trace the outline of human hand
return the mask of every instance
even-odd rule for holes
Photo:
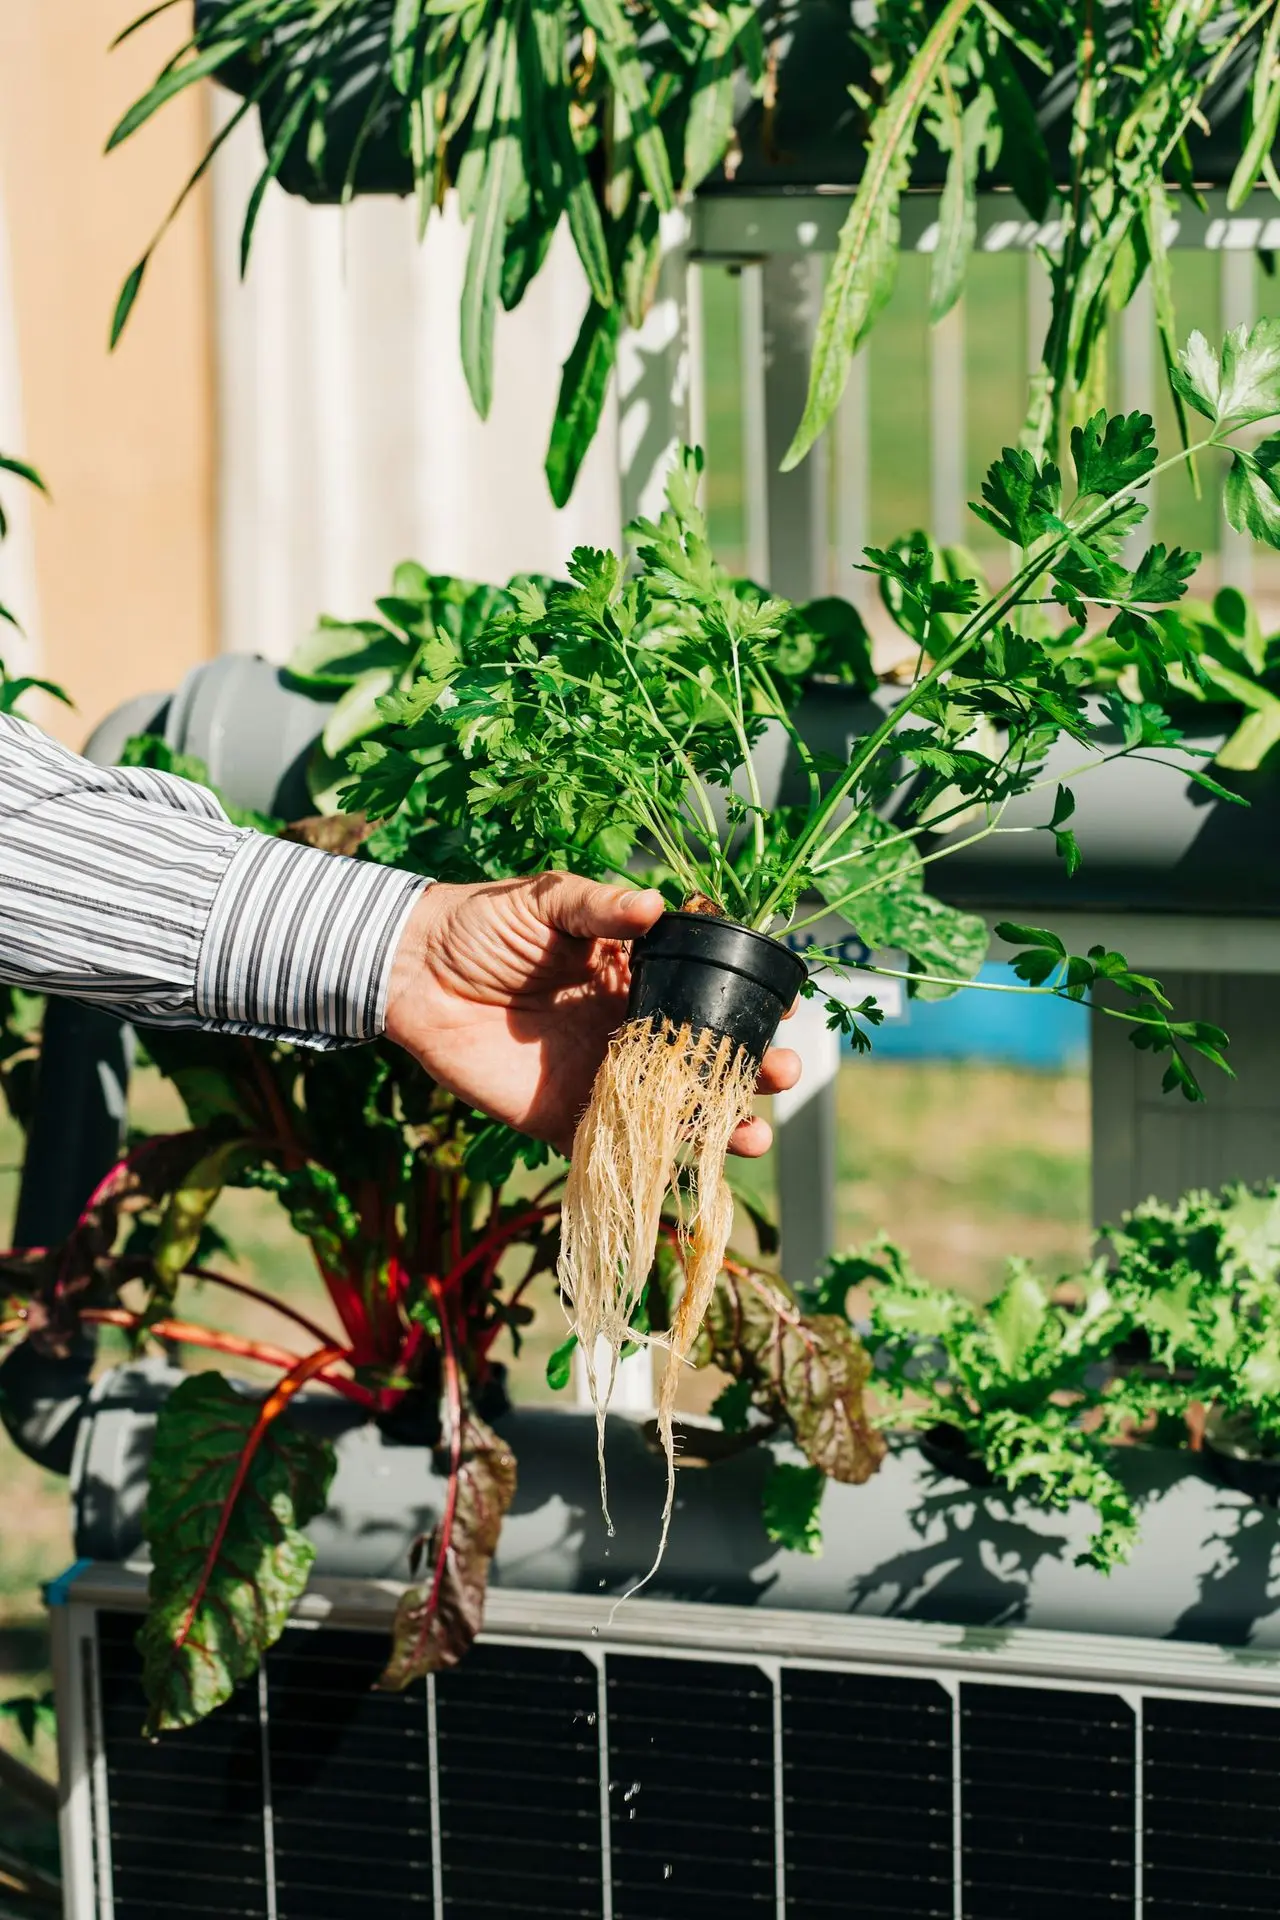
[[[493,1117],[554,1144],[566,1154],[612,1034],[625,1017],[629,980],[627,945],[656,921],[665,907],[660,893],[601,885],[571,874],[545,873],[524,879],[469,885],[431,884],[410,917],[395,957],[386,1011],[386,1035],[411,1053],[439,1083]],[[789,1049],[773,1048],[764,1058],[757,1091],[771,1094],[793,1086],[800,1076],[800,1058]],[[753,1158],[768,1150],[772,1130],[755,1116],[737,1127],[730,1148]]]

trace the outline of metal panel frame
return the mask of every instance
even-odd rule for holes
[[[965,1683],[1066,1692],[1106,1691],[1125,1704],[1135,1717],[1134,1920],[1143,1914],[1144,1823],[1143,1707],[1148,1699],[1175,1699],[1280,1710],[1280,1654],[1262,1656],[1205,1645],[1023,1629],[972,1629],[874,1617],[822,1616],[643,1599],[608,1612],[600,1597],[496,1591],[489,1596],[485,1642],[516,1647],[533,1644],[583,1654],[597,1669],[603,1920],[612,1912],[605,1656],[611,1651],[756,1668],[771,1682],[773,1700],[777,1917],[785,1920],[786,1896],[782,1777],[781,1675],[784,1668],[933,1680],[952,1703],[953,1879],[956,1920],[963,1900],[962,1747],[959,1730],[960,1688]],[[67,1779],[75,1783],[64,1808],[67,1877],[66,1920],[104,1920],[111,1912],[108,1875],[101,1907],[94,1902],[91,1830],[106,1834],[105,1779],[89,1753],[83,1697],[75,1687],[76,1650],[94,1646],[96,1612],[142,1609],[147,1579],[141,1568],[88,1566],[72,1577],[56,1629],[60,1723],[65,1725]],[[400,1588],[392,1581],[317,1581],[294,1610],[293,1630],[389,1627]],[[438,1758],[432,1686],[427,1683],[432,1805],[438,1807]],[[437,1915],[442,1910],[438,1825],[433,1819],[433,1875]]]
[[[52,1666],[56,1701],[60,1804],[58,1817],[64,1920],[106,1920],[111,1904],[99,1907],[97,1879],[97,1853],[101,1845],[100,1814],[103,1786],[101,1740],[96,1715],[97,1689],[95,1613],[91,1608],[58,1600],[51,1607]]]

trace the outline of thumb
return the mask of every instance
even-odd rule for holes
[[[539,916],[551,929],[581,939],[633,940],[653,925],[665,908],[663,897],[656,888],[640,890],[597,883],[573,874],[554,874],[538,891],[536,905]]]

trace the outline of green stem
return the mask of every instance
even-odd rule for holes
[[[752,813],[752,838],[758,872],[764,858],[765,848],[762,799],[746,729],[745,711],[738,637],[731,634],[730,641],[732,674],[735,698],[735,708],[731,715],[731,721],[738,744],[747,781]]]
[[[723,877],[727,870],[709,797],[702,781],[689,756],[662,719],[624,642],[620,648],[621,656],[645,704],[655,728],[668,743],[683,769],[693,791],[707,830],[706,846],[713,855],[717,872]],[[705,890],[700,879],[695,891]]]
[[[920,857],[918,865],[923,866],[980,842],[997,833],[1010,834],[1023,834],[1043,831],[1039,826],[1000,827],[998,814],[996,819],[974,833],[950,845]],[[824,919],[832,914],[842,913],[858,899],[883,890],[883,879],[876,879],[859,886],[818,911],[790,924],[788,932],[797,932]]]
[[[852,792],[863,773],[897,729],[902,719],[1021,601],[1023,590],[1048,569],[1055,557],[1069,545],[1095,532],[1162,472],[1180,464],[1218,441],[1213,433],[1189,449],[1180,449],[1096,508],[1078,527],[1068,527],[1016,573],[1002,594],[972,616],[954,642],[919,681],[911,687],[864,742],[818,812],[801,834],[777,884],[769,893],[752,923],[757,930],[765,931],[780,899],[810,854],[820,855],[834,836],[821,839],[833,817]]]
[[[930,975],[905,969],[895,969],[868,962],[860,962],[856,972],[898,979],[911,983],[932,985],[959,990],[973,989],[986,992],[1059,998],[1073,1005],[1084,1004],[1081,997],[1062,981],[1050,982],[1037,986],[986,981],[977,979]],[[1090,1009],[1110,1017],[1126,1021],[1137,1016],[1124,1009],[1109,1006],[1105,1001],[1093,999],[1088,1002]],[[824,949],[813,949],[810,954],[811,959],[824,957]]]

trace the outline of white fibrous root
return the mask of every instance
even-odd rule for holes
[[[604,1424],[622,1348],[637,1338],[634,1323],[655,1258],[664,1203],[671,1192],[678,1198],[677,1233],[685,1284],[668,1333],[651,1337],[669,1351],[658,1394],[658,1431],[667,1460],[668,1482],[656,1568],[665,1546],[674,1498],[674,1407],[681,1369],[687,1362],[714,1290],[732,1229],[733,1201],[723,1173],[731,1136],[749,1114],[759,1064],[724,1034],[643,1019],[627,1023],[614,1036],[576,1133],[562,1211],[559,1282],[577,1337],[597,1418],[602,1497],[608,1521],[604,1468]],[[602,1345],[607,1366],[598,1364]]]

